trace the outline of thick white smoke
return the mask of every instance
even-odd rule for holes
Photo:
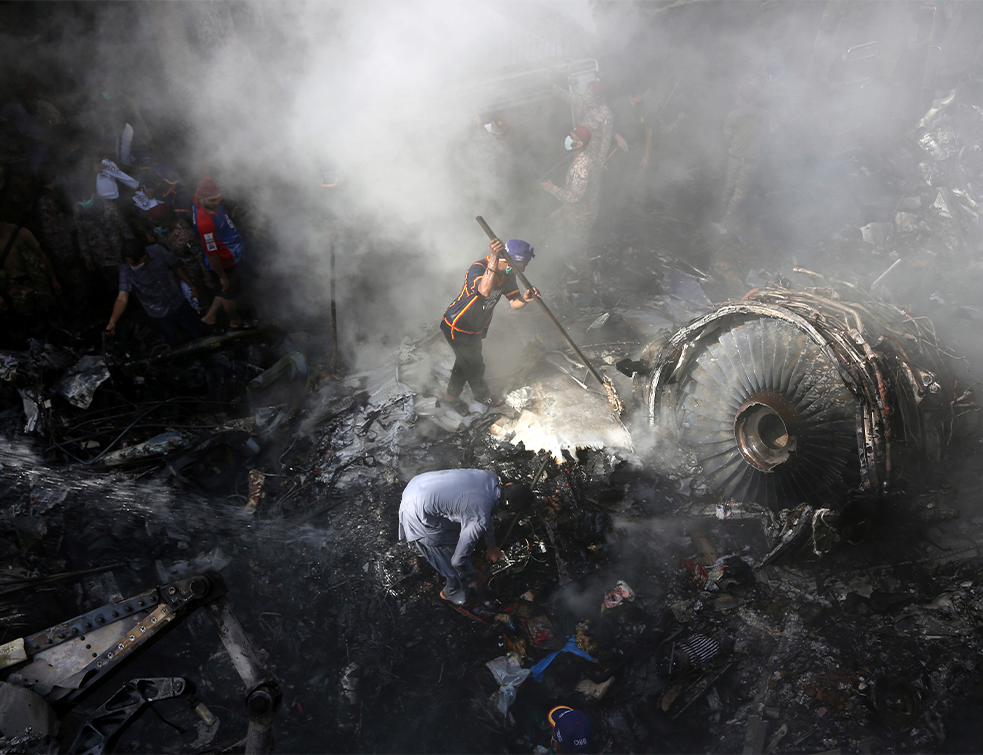
[[[326,303],[328,230],[340,224],[348,230],[335,239],[342,324],[365,360],[367,330],[405,332],[418,323],[438,320],[444,306],[455,296],[467,266],[486,252],[487,241],[473,218],[501,200],[505,191],[534,192],[537,187],[507,187],[473,174],[459,153],[482,110],[482,99],[468,90],[477,82],[495,78],[515,63],[516,40],[528,39],[550,53],[579,31],[582,50],[590,34],[578,24],[591,21],[587,3],[379,2],[235,3],[161,4],[151,9],[151,22],[172,89],[180,93],[195,134],[190,165],[207,166],[229,196],[248,194],[264,218],[266,230],[277,241],[277,260],[269,262],[272,274],[286,280],[298,297],[315,308]],[[340,179],[337,189],[320,190],[323,166],[329,166]],[[505,238],[518,235],[515,229],[497,227]],[[351,317],[360,320],[353,332]]]

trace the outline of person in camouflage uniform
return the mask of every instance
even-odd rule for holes
[[[587,147],[587,151],[595,164],[601,165],[607,158],[614,132],[614,114],[605,101],[603,82],[596,80],[590,82],[581,95],[574,95],[560,87],[553,85],[553,91],[567,103],[573,106],[577,124],[590,131],[592,138]]]
[[[102,282],[102,289],[108,304],[108,295],[115,297],[118,290],[119,268],[124,250],[134,243],[134,235],[117,207],[110,201],[104,199],[90,189],[79,191],[79,199],[73,207],[73,215],[78,233],[78,242],[81,255],[87,268],[98,272]]]
[[[567,135],[566,146],[574,152],[574,159],[567,171],[565,183],[562,188],[547,180],[540,183],[543,189],[561,201],[561,206],[546,218],[546,231],[553,245],[561,251],[582,277],[587,278],[589,271],[589,247],[590,233],[599,212],[599,198],[598,183],[596,179],[597,165],[589,150],[593,135],[586,127],[578,126]]]
[[[507,139],[508,127],[502,118],[494,118],[485,123],[476,115],[462,143],[460,169],[464,182],[468,202],[474,206],[483,206],[493,217],[502,217],[506,212],[514,192],[509,191],[513,176],[514,168],[512,149]]]
[[[9,223],[0,223],[0,255],[2,259],[0,266],[0,291],[4,292],[0,308],[7,309],[12,306],[15,313],[41,315],[49,312],[56,306],[56,296],[61,293],[61,287],[50,261],[31,232],[25,228]]]
[[[729,113],[723,126],[724,134],[729,143],[727,172],[722,199],[725,210],[722,220],[714,225],[721,234],[726,234],[726,225],[740,206],[757,171],[762,143],[767,135],[777,129],[777,122],[771,113],[755,104],[757,92],[746,84],[741,86],[737,100],[737,107]]]
[[[60,280],[64,286],[66,296],[61,299],[62,308],[68,313],[73,313],[77,316],[85,312],[91,293],[91,275],[86,269],[77,245],[75,228],[70,201],[58,186],[59,172],[51,162],[44,162],[39,167],[39,177],[42,187],[35,199],[31,227],[36,238],[48,255]]]

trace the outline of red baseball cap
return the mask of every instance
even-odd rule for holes
[[[590,130],[583,126],[577,126],[572,130],[585,145],[589,144],[592,138],[592,134]]]

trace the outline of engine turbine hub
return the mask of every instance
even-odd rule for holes
[[[763,391],[749,397],[738,410],[734,425],[734,434],[739,450],[747,461],[763,472],[771,472],[780,465],[789,461],[790,457],[796,450],[798,439],[795,433],[797,414],[793,405],[783,395],[770,391]]]

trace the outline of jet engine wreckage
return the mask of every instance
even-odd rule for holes
[[[939,342],[931,321],[876,299],[853,284],[823,279],[821,287],[795,290],[782,278],[735,301],[726,302],[668,335],[649,343],[638,360],[621,360],[618,370],[633,377],[633,392],[653,438],[655,463],[666,472],[695,480],[688,502],[678,508],[680,516],[758,520],[772,543],[771,551],[757,562],[762,567],[802,547],[820,556],[844,542],[859,542],[868,536],[882,502],[911,521],[929,521],[956,514],[917,494],[944,487],[940,475],[943,453],[962,414],[977,411],[971,387],[961,387],[950,364],[954,355]],[[798,267],[796,274],[824,277]]]
[[[852,490],[881,496],[916,487],[915,479],[930,480],[952,431],[956,385],[945,348],[938,343],[930,322],[852,291],[845,295],[832,288],[800,291],[776,287],[752,291],[740,301],[724,305],[680,329],[667,341],[649,346],[647,368],[636,374],[635,384],[653,428],[661,438],[686,448],[719,499],[752,502],[776,509],[804,503],[840,509]]]

